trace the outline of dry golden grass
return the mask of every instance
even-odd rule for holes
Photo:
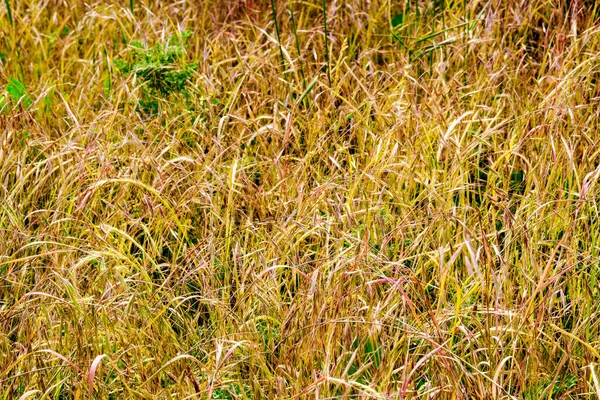
[[[189,399],[321,399],[344,398],[405,399],[598,399],[600,395],[600,185],[600,8],[592,1],[401,1],[317,0],[157,1],[7,0],[0,5],[0,337],[0,399],[140,398]],[[180,43],[176,61],[137,60],[165,73],[189,69],[192,75],[176,78],[186,87],[160,94],[160,75],[145,80],[134,54]],[[183,30],[191,31],[187,47],[181,46]]]

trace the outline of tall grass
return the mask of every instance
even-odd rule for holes
[[[208,1],[199,6],[181,2],[141,2],[134,21],[129,2],[78,1],[52,3],[26,0],[10,3],[19,23],[0,17],[0,313],[0,399],[67,398],[265,399],[344,398],[403,399],[598,399],[600,346],[599,85],[600,71],[598,9],[592,2],[468,2],[382,1],[306,2]]]

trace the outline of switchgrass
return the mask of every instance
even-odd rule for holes
[[[600,397],[600,210],[600,107],[600,12],[595,2],[502,1],[277,1],[129,2],[20,0],[0,6],[0,162],[0,399],[116,398],[302,399],[355,398],[392,399],[596,399]],[[175,59],[145,58],[141,55],[173,45],[179,42]],[[189,29],[186,45],[179,41]]]

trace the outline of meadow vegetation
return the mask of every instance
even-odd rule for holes
[[[193,399],[600,399],[600,7],[594,1],[504,0],[212,0],[196,1],[4,0],[0,5],[0,399]]]

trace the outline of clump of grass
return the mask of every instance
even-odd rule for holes
[[[447,2],[331,1],[159,3],[56,2],[52,7],[38,0],[0,3],[14,18],[0,17],[0,109],[0,399],[55,398],[173,398],[288,399],[292,398],[453,399],[597,399],[600,395],[600,273],[597,261],[600,247],[599,54],[598,7],[592,2]]]

